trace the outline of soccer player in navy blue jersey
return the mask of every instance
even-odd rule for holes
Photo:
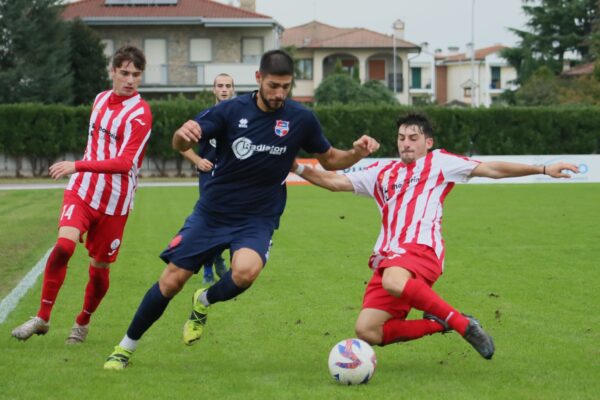
[[[267,261],[272,235],[277,228],[286,203],[286,178],[300,149],[314,154],[324,168],[330,170],[345,169],[378,149],[380,145],[373,139],[364,135],[353,143],[353,148],[345,151],[334,148],[325,137],[314,113],[298,103],[287,98],[292,87],[294,66],[292,58],[282,50],[272,50],[263,55],[256,76],[259,91],[222,102],[183,124],[173,135],[173,148],[184,152],[202,139],[217,139],[217,155],[212,174],[205,184],[203,194],[181,229],[160,256],[167,265],[158,282],[149,289],[142,301],[124,337],[104,364],[104,368],[117,370],[125,368],[141,337],[162,314],[171,300],[205,261],[224,249],[229,248],[232,255],[231,269],[212,287],[197,290],[193,297],[193,310],[183,329],[183,342],[190,346],[200,339],[206,323],[209,306],[234,298],[248,289],[257,278]]]

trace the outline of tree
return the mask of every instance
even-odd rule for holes
[[[512,105],[525,106],[584,106],[600,105],[600,82],[596,76],[596,72],[590,75],[585,75],[577,77],[565,78],[555,76],[552,71],[545,67],[540,67],[521,87],[518,91],[514,92],[507,91],[505,94],[510,93],[513,95],[502,98]]]
[[[69,37],[66,23],[62,21],[59,15],[61,8],[59,7],[61,0],[0,0],[0,103],[32,102],[51,103],[70,103],[72,98],[71,94],[72,78],[70,63]]]
[[[595,18],[592,22],[592,34],[590,40],[590,50],[589,57],[590,61],[595,61],[600,60],[600,1],[598,1],[596,9]]]
[[[341,103],[345,104],[352,103],[385,103],[392,104],[397,102],[392,92],[378,81],[370,81],[361,86],[359,82],[346,73],[334,73],[323,80],[315,92],[315,99],[317,103],[322,104]]]
[[[557,104],[559,100],[560,83],[559,83],[558,79],[550,69],[546,67],[541,67],[528,79],[516,93],[515,96],[516,105],[523,106],[547,106]]]
[[[589,59],[592,32],[598,9],[597,0],[523,0],[522,10],[530,17],[527,23],[528,31],[510,28],[521,40],[518,47],[504,50],[502,55],[517,69],[519,83],[524,83],[537,70],[543,66],[548,67],[556,76],[562,71],[565,55],[569,52],[578,53],[585,60]]]
[[[315,99],[318,104],[329,104],[337,102],[344,103],[349,103],[360,102],[362,97],[362,89],[361,84],[345,73],[334,73],[323,80],[315,92]]]
[[[364,95],[367,101],[365,102],[374,103],[396,103],[397,101],[392,91],[385,86],[381,81],[375,80],[364,82],[363,87],[364,91]]]
[[[72,89],[74,105],[89,104],[94,100],[95,95],[109,86],[107,70],[108,61],[104,54],[104,47],[98,34],[78,19],[76,19],[69,24],[71,63],[71,68],[73,75],[73,84]]]

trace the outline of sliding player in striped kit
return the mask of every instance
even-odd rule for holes
[[[85,244],[91,259],[89,269],[89,280],[86,287],[83,308],[78,316],[66,342],[71,344],[84,342],[88,333],[90,318],[107,292],[109,285],[109,266],[116,260],[121,244],[123,232],[129,212],[133,205],[138,173],[141,168],[147,142],[151,134],[152,118],[150,108],[137,92],[146,63],[143,51],[131,46],[119,48],[113,57],[111,70],[113,89],[98,94],[94,102],[89,124],[88,141],[83,159],[75,162],[63,160],[50,166],[50,177],[57,179],[72,174],[65,191],[62,209],[59,221],[58,239],[46,263],[42,288],[40,308],[37,315],[13,330],[11,335],[20,340],[26,340],[34,334],[43,335],[49,330],[50,315],[60,289],[65,278],[68,262],[73,254],[78,240],[87,232]]]
[[[442,273],[445,251],[441,231],[443,201],[456,182],[464,182],[473,177],[501,178],[543,174],[556,178],[569,178],[563,170],[578,172],[576,165],[561,162],[546,166],[537,166],[504,162],[481,162],[440,150],[433,150],[433,132],[430,121],[424,115],[413,113],[402,117],[397,121],[398,135],[397,144],[400,157],[398,161],[377,162],[362,171],[345,175],[315,169],[295,164],[294,172],[310,182],[333,191],[349,191],[374,198],[382,217],[381,230],[369,262],[374,272],[365,292],[362,308],[355,326],[357,336],[373,345],[383,345],[417,339],[430,334],[455,330],[486,359],[491,359],[495,350],[492,337],[485,332],[475,318],[462,314],[438,296],[432,287]],[[423,319],[405,320],[412,307],[424,311]]]

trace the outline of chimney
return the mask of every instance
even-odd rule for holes
[[[449,46],[448,49],[449,54],[457,54],[459,50],[459,47],[457,46]]]
[[[256,0],[240,0],[240,8],[244,10],[252,12],[256,12]]]
[[[422,53],[423,52],[428,52],[428,48],[429,44],[428,42],[422,42],[420,45]]]

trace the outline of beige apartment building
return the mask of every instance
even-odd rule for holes
[[[362,28],[340,28],[314,21],[298,26],[285,29],[270,16],[256,13],[255,0],[239,0],[239,8],[210,0],[82,0],[65,5],[63,17],[68,20],[78,18],[99,33],[105,46],[106,55],[111,55],[115,49],[125,44],[136,45],[145,51],[148,62],[140,90],[148,98],[163,96],[167,94],[191,93],[210,88],[214,77],[220,73],[228,73],[234,77],[238,94],[254,90],[256,85],[254,72],[258,69],[260,57],[264,51],[293,45],[298,66],[294,96],[298,101],[313,102],[315,92],[324,78],[333,73],[337,64],[351,74],[358,74],[361,83],[377,79],[393,91],[401,104],[427,104],[431,103],[467,106],[491,106],[504,90],[512,90],[516,72],[499,53],[504,47],[499,45],[476,50],[473,58],[470,53],[458,53],[458,48],[450,48],[445,55],[441,51],[431,52],[426,43],[416,44],[404,39],[404,22],[395,20],[393,34],[387,35]]]
[[[476,49],[474,55],[469,52],[459,54],[456,48],[449,48],[449,54],[443,55],[439,52],[435,56],[437,82],[436,87],[436,103],[441,104],[453,104],[469,106],[483,106],[488,107],[495,103],[504,91],[516,89],[514,82],[517,77],[516,69],[509,65],[506,59],[501,56],[501,51],[507,47],[500,45]]]

